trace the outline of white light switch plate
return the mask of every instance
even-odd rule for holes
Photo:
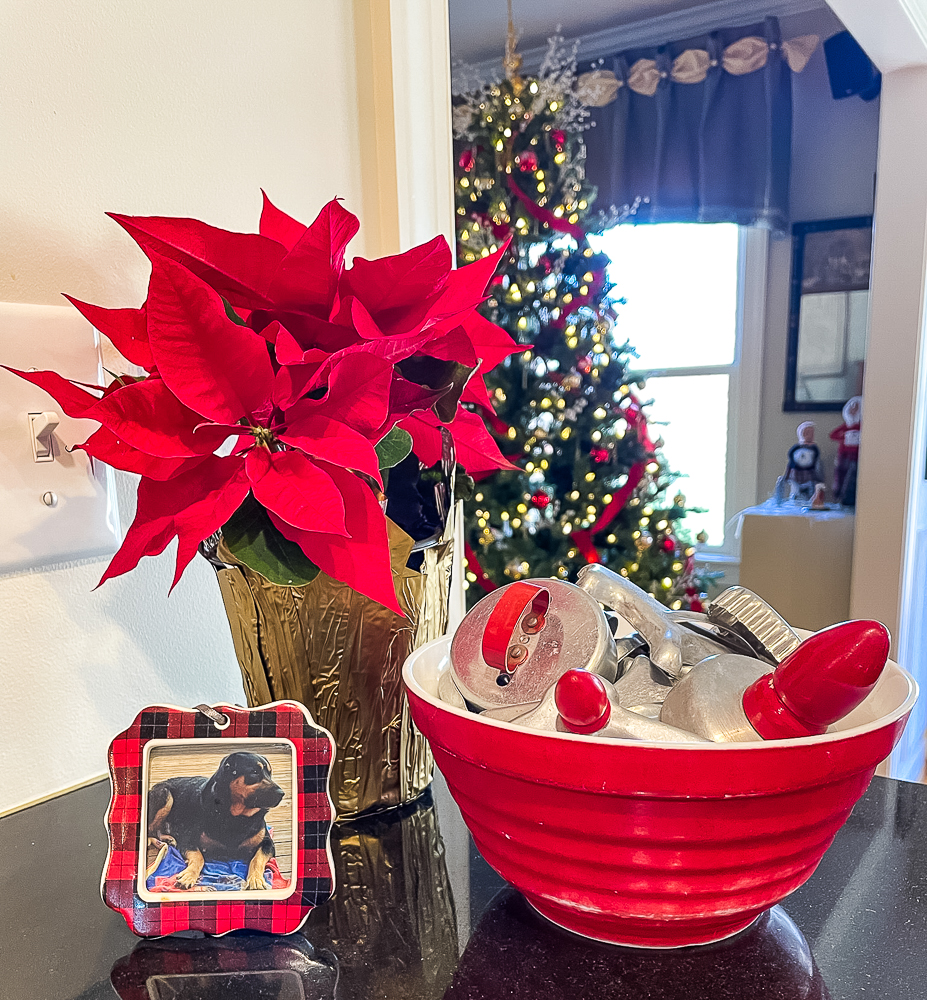
[[[115,553],[121,541],[112,470],[101,463],[92,463],[84,452],[67,450],[84,440],[99,426],[94,421],[70,419],[48,393],[0,368],[0,574]],[[0,363],[21,370],[52,370],[75,381],[100,384],[102,375],[99,336],[93,328],[73,307],[0,303]],[[59,418],[58,426],[41,441],[50,443],[54,460],[36,461],[30,414],[46,414],[53,410]]]

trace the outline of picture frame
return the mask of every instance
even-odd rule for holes
[[[315,724],[306,708],[295,702],[283,701],[249,709],[224,704],[186,709],[173,706],[150,706],[140,711],[130,727],[115,737],[108,750],[112,795],[106,819],[110,844],[101,882],[103,902],[123,915],[132,931],[142,937],[158,937],[180,931],[197,930],[216,937],[241,928],[280,934],[295,933],[315,906],[329,898],[334,888],[334,869],[328,840],[335,812],[328,786],[335,745],[330,734]]]
[[[869,276],[871,261],[872,215],[795,223],[792,227],[792,260],[785,388],[783,412],[839,412],[850,397],[861,395],[868,327]]]

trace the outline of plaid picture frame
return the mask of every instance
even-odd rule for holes
[[[328,839],[335,811],[327,788],[335,749],[330,733],[316,725],[303,705],[284,701],[249,709],[222,704],[210,707],[229,720],[222,728],[201,710],[158,705],[143,709],[128,728],[114,738],[108,751],[112,796],[106,819],[109,835],[109,848],[101,883],[101,894],[106,904],[123,915],[133,933],[143,937],[158,937],[180,931],[197,930],[213,936],[240,929],[252,929],[280,935],[297,931],[313,908],[330,897],[334,889],[334,872]],[[146,761],[156,748],[170,746],[169,740],[201,752],[214,750],[217,757],[243,749],[260,749],[263,744],[292,746],[293,825],[291,876],[285,890],[251,893],[177,892],[177,898],[139,890],[144,885],[148,831],[144,827]]]

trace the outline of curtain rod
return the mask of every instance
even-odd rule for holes
[[[609,55],[619,51],[680,40],[717,29],[751,24],[771,15],[781,17],[816,10],[831,10],[822,0],[716,0],[709,4],[670,13],[580,36],[576,59],[581,63]],[[497,56],[476,62],[464,61],[482,78],[489,79],[502,76],[502,52]],[[522,69],[530,73],[539,68],[548,48],[545,44],[522,51]]]

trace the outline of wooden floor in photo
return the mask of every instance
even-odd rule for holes
[[[277,860],[282,877],[289,880],[293,877],[292,842],[293,806],[293,749],[289,744],[269,741],[237,742],[233,744],[197,746],[182,743],[152,747],[148,759],[147,771],[143,778],[145,792],[159,782],[172,777],[208,777],[215,773],[221,760],[229,753],[240,751],[257,753],[267,758],[271,765],[273,780],[287,792],[280,804],[267,812],[267,825],[272,828]],[[157,855],[157,848],[148,847],[147,865],[154,861]]]

